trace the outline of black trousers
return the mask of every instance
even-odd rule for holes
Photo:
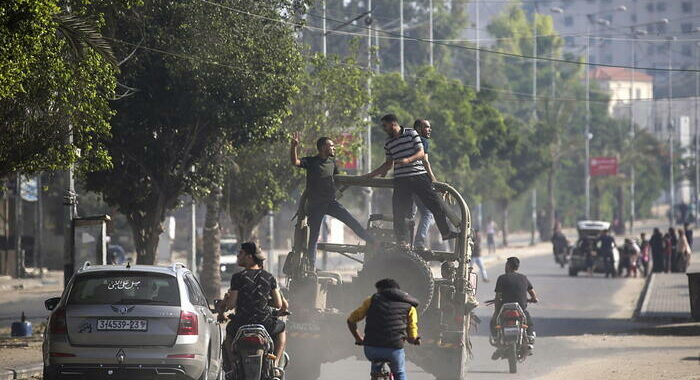
[[[393,206],[394,230],[397,242],[404,243],[408,241],[407,220],[412,214],[413,196],[418,197],[425,207],[433,214],[437,227],[444,238],[451,232],[445,212],[439,199],[439,195],[433,187],[432,181],[427,174],[414,175],[414,176],[394,178]]]

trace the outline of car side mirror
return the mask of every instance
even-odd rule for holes
[[[62,299],[59,297],[55,297],[45,300],[44,304],[46,309],[50,311],[54,310],[60,301]]]
[[[213,302],[213,307],[214,308],[210,307],[211,312],[214,313],[218,313],[219,311],[220,305],[222,301],[221,299],[215,299]]]

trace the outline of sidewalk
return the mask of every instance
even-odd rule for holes
[[[668,320],[687,321],[691,319],[688,283],[688,279],[685,273],[652,273],[648,281],[647,286],[638,316],[639,319],[648,320]],[[696,252],[687,273],[700,272],[700,261]]]

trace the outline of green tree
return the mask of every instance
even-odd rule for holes
[[[309,58],[307,68],[299,83],[300,90],[291,105],[289,115],[284,121],[286,132],[300,132],[302,143],[302,155],[316,155],[315,140],[323,135],[335,139],[337,146],[337,158],[340,163],[347,162],[356,157],[365,125],[364,119],[369,98],[366,89],[367,73],[357,66],[354,58],[341,59],[336,56],[325,57],[318,54]],[[237,230],[239,239],[245,240],[250,238],[254,229],[268,212],[277,209],[282,202],[290,199],[302,183],[304,173],[289,165],[289,141],[285,136],[269,142],[263,150],[252,146],[238,150],[233,157],[235,165],[228,175],[225,190],[226,207]]]
[[[128,58],[122,66],[121,84],[133,92],[114,103],[117,113],[113,123],[112,138],[104,141],[113,160],[113,168],[88,175],[87,184],[91,190],[102,192],[106,202],[117,207],[127,218],[133,231],[139,262],[153,264],[158,239],[166,213],[174,208],[182,194],[204,195],[219,182],[224,170],[218,160],[242,144],[268,138],[277,134],[291,98],[297,91],[296,82],[302,62],[293,28],[286,22],[294,20],[300,3],[290,0],[255,2],[230,0],[212,4],[193,0],[173,2],[161,0],[149,0],[127,13],[110,13],[105,23],[111,27],[109,36],[118,44],[118,55]]]
[[[101,140],[109,135],[109,121],[112,115],[108,100],[114,95],[116,69],[109,46],[99,33],[99,28],[86,21],[87,18],[99,18],[101,13],[89,4],[81,2],[42,0],[14,0],[0,5],[0,121],[0,138],[3,142],[3,148],[0,152],[0,178],[16,171],[27,173],[65,168],[78,161],[82,164],[78,167],[87,171],[109,165],[109,159]],[[69,129],[72,133],[72,142],[68,141]]]

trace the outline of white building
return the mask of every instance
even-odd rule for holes
[[[605,90],[610,94],[611,98],[609,106],[609,112],[612,116],[615,108],[622,108],[629,109],[630,101],[645,100],[653,99],[653,77],[644,73],[622,68],[606,67],[599,67],[591,71],[590,78],[598,83],[601,88]]]

